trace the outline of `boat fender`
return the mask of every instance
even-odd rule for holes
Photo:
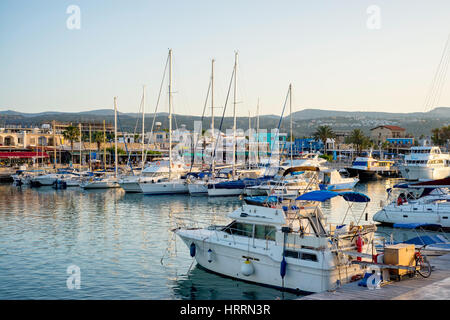
[[[283,258],[280,265],[280,275],[283,280],[286,274],[287,267],[287,263],[284,256],[283,257]]]
[[[194,243],[191,243],[190,248],[190,255],[191,257],[195,257],[196,251],[196,247]]]
[[[241,273],[245,276],[249,276],[254,273],[254,268],[252,262],[248,259],[244,261],[241,266]]]
[[[357,240],[356,239],[357,252],[361,253],[363,248],[364,242],[364,241],[360,234],[359,233]],[[361,257],[358,257],[357,260],[360,261],[361,261]]]
[[[208,249],[207,254],[209,264],[210,263],[211,263],[213,259],[212,258],[212,253],[213,253],[211,249]]]

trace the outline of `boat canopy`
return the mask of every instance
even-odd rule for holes
[[[328,200],[337,196],[342,196],[346,201],[353,202],[369,202],[370,198],[362,193],[356,192],[337,192],[321,190],[319,191],[314,191],[303,194],[295,199],[297,200],[308,201],[317,201],[322,202]]]
[[[296,172],[313,171],[319,171],[321,170],[317,167],[313,166],[296,166],[298,167],[293,167],[289,168],[284,171],[283,176],[285,176],[289,174],[293,174]]]

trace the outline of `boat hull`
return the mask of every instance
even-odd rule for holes
[[[135,182],[119,182],[120,187],[126,192],[129,193],[141,193],[143,192],[141,188],[139,183],[137,181]]]
[[[405,166],[401,168],[402,175],[406,180],[417,181],[415,180],[421,181],[436,180],[445,178],[450,176],[450,167],[437,167],[433,168],[431,167],[409,166]]]
[[[450,211],[448,208],[443,210],[435,211],[430,211],[436,208],[433,204],[429,206],[422,206],[416,210],[410,208],[400,209],[399,207],[393,208],[385,208],[379,211],[373,216],[373,220],[380,223],[388,225],[399,224],[430,224],[439,225],[446,229],[450,228]]]
[[[334,289],[339,278],[339,272],[336,268],[326,269],[328,268],[320,269],[320,264],[312,262],[308,264],[298,265],[292,263],[291,258],[286,258],[287,262],[286,274],[283,281],[280,275],[280,261],[273,259],[268,252],[262,253],[247,250],[233,245],[230,238],[230,245],[223,245],[213,242],[203,241],[190,237],[186,233],[180,232],[176,232],[189,248],[193,242],[196,248],[195,253],[196,262],[202,267],[212,272],[233,278],[262,285],[302,292],[314,293]],[[342,283],[348,282],[342,277],[344,273],[348,280],[354,275],[362,273],[360,267],[356,265],[346,267],[346,270],[340,269]],[[241,267],[248,256],[255,271],[249,275],[243,275]]]
[[[217,196],[238,196],[244,193],[244,189],[240,188],[208,188],[207,193],[208,191],[208,196],[212,196],[210,197]]]
[[[188,190],[190,195],[207,195],[208,193],[208,188],[207,184],[191,183],[192,184],[188,184]]]
[[[188,194],[189,192],[188,186],[186,183],[170,182],[161,182],[157,183],[140,183],[140,187],[143,193],[147,195],[155,195],[176,194]]]

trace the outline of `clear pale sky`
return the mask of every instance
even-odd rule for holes
[[[409,0],[346,0],[275,1],[257,0],[187,1],[51,0],[0,0],[0,110],[11,109],[22,112],[65,111],[73,112],[112,107],[113,96],[118,96],[120,112],[137,112],[143,83],[147,85],[148,112],[154,109],[168,48],[172,48],[174,55],[174,112],[201,115],[210,75],[210,59],[216,58],[216,106],[223,105],[233,65],[234,51],[239,50],[238,92],[238,115],[247,116],[249,110],[254,116],[258,97],[260,99],[260,114],[280,114],[289,83],[293,84],[294,112],[305,108],[397,112],[424,111],[424,101],[450,30],[450,0],[415,1]],[[81,30],[69,30],[66,25],[68,6],[74,4],[81,8]],[[381,28],[373,31],[365,26],[370,15],[365,11],[371,4],[381,8]],[[439,105],[450,106],[450,85],[447,79]],[[165,96],[161,111],[168,111]]]

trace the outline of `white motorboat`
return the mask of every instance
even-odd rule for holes
[[[343,177],[337,170],[333,169],[321,169],[319,176],[319,186],[321,190],[335,191],[352,190],[359,181],[359,178],[351,178]]]
[[[388,204],[381,209],[373,216],[373,220],[387,225],[404,224],[427,224],[434,225],[439,228],[450,229],[450,196],[448,189],[450,186],[450,178],[443,179],[408,185],[409,184],[400,184],[393,187],[408,190],[398,195],[391,190],[389,190]]]
[[[421,146],[419,147],[411,147],[411,153],[406,156],[404,165],[400,166],[399,169],[402,177],[408,180],[415,180],[424,181],[441,179],[450,176],[450,155],[441,151],[439,147],[431,146]]]
[[[297,198],[298,206],[292,203],[284,208],[281,204],[269,206],[250,205],[246,204],[229,214],[232,222],[226,226],[212,226],[205,228],[178,228],[173,230],[189,248],[191,257],[195,258],[198,264],[208,270],[226,276],[259,284],[292,290],[308,292],[320,292],[334,289],[341,284],[350,282],[353,276],[363,274],[362,266],[351,262],[357,259],[371,261],[373,252],[372,241],[376,229],[375,225],[355,226],[340,226],[336,229],[329,228],[320,209],[320,202],[341,194],[327,191],[314,191]],[[369,198],[358,193],[351,193],[345,200],[366,202]]]
[[[143,191],[140,184],[157,183],[160,179],[168,178],[169,174],[169,160],[160,160],[158,161],[153,161],[142,171],[140,175],[130,175],[119,178],[119,184],[126,192],[133,193],[142,193]],[[172,162],[172,172],[179,176],[184,173],[188,170],[182,162]]]

